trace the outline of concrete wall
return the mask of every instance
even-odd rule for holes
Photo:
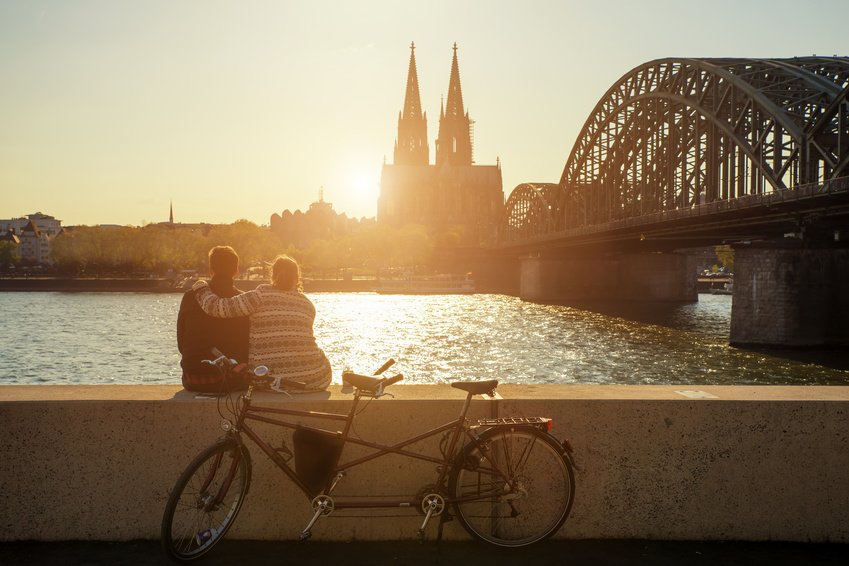
[[[561,259],[527,258],[522,260],[520,268],[520,286],[519,295],[524,301],[559,301],[597,299],[607,299],[647,301],[697,301],[697,292],[695,270],[695,260],[684,254],[617,254],[596,258],[569,258]]]
[[[629,386],[501,386],[502,401],[476,400],[474,417],[515,414],[554,417],[554,434],[572,439],[578,464],[576,498],[572,514],[557,536],[563,538],[619,538],[849,542],[849,387],[721,387]],[[216,401],[199,399],[175,386],[0,386],[0,420],[5,428],[0,448],[0,540],[121,540],[158,538],[161,517],[169,491],[193,456],[220,435]],[[395,397],[373,401],[360,416],[355,431],[363,438],[379,438],[391,442],[450,419],[459,410],[463,394],[446,386],[394,385]],[[248,499],[230,535],[235,538],[292,539],[308,521],[309,504],[259,451],[254,448],[254,479]],[[406,510],[397,518],[377,520],[369,513],[341,512],[319,522],[312,532],[316,540],[413,539],[422,517]],[[409,462],[394,456],[352,472],[337,491],[339,497],[357,490],[380,493],[390,479],[402,485],[391,493],[413,492],[433,479],[434,465]],[[329,393],[306,396],[290,401],[278,395],[257,394],[256,401],[316,410],[346,411],[350,397],[335,387]],[[456,521],[446,526],[446,538],[467,538]],[[275,444],[287,438],[279,432],[269,433]]]
[[[801,242],[791,240],[785,244],[773,244],[765,243],[735,246],[735,277],[730,336],[730,344],[742,346],[816,347],[849,345],[849,250],[843,249],[802,247]]]

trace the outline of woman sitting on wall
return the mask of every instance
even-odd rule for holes
[[[325,390],[331,382],[332,372],[330,364],[324,353],[316,343],[313,331],[313,325],[316,313],[314,305],[302,292],[299,267],[295,260],[287,256],[279,256],[272,266],[271,284],[260,285],[254,290],[229,298],[219,298],[209,287],[205,281],[200,281],[193,286],[198,302],[203,310],[211,316],[221,318],[250,316],[249,365],[266,365],[271,376],[305,383],[308,391]]]

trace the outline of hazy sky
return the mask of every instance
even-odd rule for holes
[[[753,0],[461,1],[355,1],[0,0],[0,219],[42,211],[67,224],[136,224],[165,221],[172,198],[176,222],[230,223],[242,217],[266,225],[272,213],[307,208],[324,189],[324,199],[349,216],[375,216],[382,160],[391,163],[399,113],[403,105],[411,41],[415,41],[422,108],[427,112],[431,162],[434,158],[441,98],[447,93],[453,45],[457,41],[463,100],[475,123],[474,156],[478,165],[502,163],[505,199],[520,182],[558,182],[574,141],[596,103],[616,80],[641,63],[664,57],[778,57],[849,54],[846,26],[849,4],[844,0]]]

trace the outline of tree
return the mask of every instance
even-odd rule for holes
[[[85,226],[80,226],[70,230],[65,230],[53,240],[50,251],[50,255],[59,270],[64,272],[79,273],[84,271],[90,262],[86,242],[89,238],[92,228]]]
[[[184,270],[193,269],[200,270],[204,265],[208,257],[209,248],[206,239],[201,235],[189,229],[178,229],[173,232],[170,239],[166,257],[165,259],[175,272]]]
[[[391,261],[395,244],[395,231],[387,226],[379,224],[375,224],[362,229],[351,237],[351,249],[354,260],[372,271],[377,272],[383,267],[388,267],[392,265]]]
[[[728,245],[723,245],[715,247],[715,252],[719,260],[727,271],[733,271],[734,261],[734,252],[732,248]]]
[[[218,245],[227,245],[233,247],[240,259],[240,265],[248,266],[261,261],[270,261],[280,253],[283,247],[278,237],[267,230],[247,220],[239,220],[230,225],[217,226],[210,230],[207,240],[208,248]]]
[[[112,234],[116,240],[122,236],[129,239],[129,249],[132,255],[130,264],[133,270],[154,271],[161,273],[167,272],[168,266],[165,260],[173,234],[171,230],[152,224],[139,228],[125,228],[119,229],[125,234]]]
[[[460,232],[455,230],[455,231],[444,232],[437,234],[434,238],[434,245],[441,247],[450,247],[459,246],[461,242],[462,236]]]
[[[82,226],[64,232],[54,240],[51,255],[59,270],[67,272],[105,273],[114,272],[129,274],[137,271],[156,272],[163,276],[170,270],[177,272],[186,269],[204,270],[208,252],[214,245],[231,245],[240,256],[241,271],[246,274],[249,268],[272,260],[283,253],[294,258],[305,273],[314,272],[337,273],[341,270],[352,269],[376,273],[382,268],[427,269],[431,261],[434,240],[423,226],[411,225],[398,229],[374,223],[361,225],[355,232],[313,240],[308,250],[300,250],[290,243],[286,249],[277,235],[247,220],[240,220],[232,224],[210,227],[206,235],[194,228],[165,226],[152,224],[142,227],[128,227],[110,228]],[[463,235],[452,230],[436,237],[435,241],[445,245],[458,245]]]
[[[395,259],[394,264],[398,266],[411,267],[426,265],[430,262],[432,247],[425,227],[418,225],[408,225],[399,231],[394,239],[395,243]]]
[[[7,266],[17,264],[20,260],[17,250],[18,245],[11,241],[0,241],[0,270],[5,270]]]

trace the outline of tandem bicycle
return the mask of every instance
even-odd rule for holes
[[[455,517],[472,537],[501,547],[520,547],[542,541],[556,533],[571,512],[575,490],[573,450],[568,440],[560,441],[550,432],[552,419],[543,417],[492,418],[470,422],[465,418],[475,395],[494,395],[498,380],[453,382],[451,386],[467,393],[457,419],[392,444],[363,439],[353,433],[355,418],[366,402],[388,395],[387,388],[402,380],[404,376],[380,377],[395,361],[390,360],[371,376],[344,371],[343,379],[353,386],[353,399],[348,414],[299,410],[261,405],[252,401],[253,390],[273,386],[265,366],[249,369],[250,386],[235,399],[228,397],[223,410],[219,399],[223,437],[196,456],[178,480],[168,499],[160,531],[164,552],[174,562],[186,564],[206,555],[225,535],[239,515],[251,482],[252,464],[246,441],[254,442],[310,501],[312,512],[298,538],[308,540],[317,521],[343,509],[407,508],[416,510],[424,517],[416,535],[423,540],[427,525],[438,519],[437,542],[441,538],[443,523]],[[391,453],[436,466],[435,478],[425,488],[403,497],[335,497],[334,490],[360,465]],[[253,422],[291,429],[296,452],[274,448],[252,426]],[[213,350],[216,359],[211,361],[224,377],[244,366]],[[309,418],[341,422],[341,432],[303,424]],[[299,440],[322,454],[300,463],[297,448]],[[342,456],[345,445],[359,445],[366,455],[345,460]],[[438,457],[412,446],[423,441],[438,443]],[[274,387],[302,388],[304,384],[275,378]],[[391,488],[392,477],[380,479]]]

